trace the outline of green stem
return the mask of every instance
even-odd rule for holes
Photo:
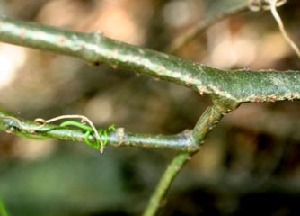
[[[9,214],[7,210],[6,209],[4,202],[0,199],[0,216],[9,216]]]
[[[174,179],[177,175],[186,162],[190,159],[191,155],[191,153],[185,152],[180,152],[174,157],[172,161],[167,168],[162,177],[159,183],[156,187],[154,192],[151,198],[143,215],[144,216],[155,216],[162,204],[162,202],[168,190]]]

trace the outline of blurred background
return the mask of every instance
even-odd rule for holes
[[[300,215],[300,105],[299,101],[261,104],[244,104],[234,112],[227,115],[209,135],[204,145],[181,172],[171,189],[160,215]],[[189,89],[172,84],[103,65],[92,67],[77,59],[0,43],[0,108],[26,119],[42,118],[46,119],[65,114],[81,114],[91,118],[98,127],[105,128],[113,123],[132,132],[174,134],[186,129],[192,129],[200,115],[211,102],[207,96],[201,96]],[[81,143],[74,142],[25,140],[1,131],[0,138],[0,196],[11,215],[48,216],[140,215],[165,168],[174,155],[175,151],[126,148],[106,148],[103,154]],[[230,0],[41,0],[0,0],[0,14],[21,20],[38,22],[71,30],[90,32],[99,30],[109,37],[143,47],[165,51],[175,39],[223,8]],[[239,12],[216,23],[172,53],[178,56],[215,67],[227,69],[236,68],[294,70],[300,70],[300,61],[283,39],[270,12],[251,13],[243,0],[231,0],[245,6]],[[300,1],[291,0],[278,9],[289,33],[295,42],[300,46]]]

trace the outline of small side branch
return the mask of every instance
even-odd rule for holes
[[[48,139],[65,140],[85,142],[87,138],[92,142],[96,139],[106,144],[106,146],[119,147],[153,148],[170,149],[181,151],[193,152],[198,149],[198,145],[192,141],[192,131],[187,130],[175,135],[161,135],[139,134],[126,132],[124,128],[118,128],[104,136],[102,133],[98,138],[90,134],[89,137],[86,137],[86,130],[81,130],[77,128],[65,127],[59,126],[61,125],[39,123],[35,121],[25,121],[4,113],[0,113],[0,130],[15,134],[24,138],[35,139]]]

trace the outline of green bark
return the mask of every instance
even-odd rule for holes
[[[83,59],[88,62],[96,65],[102,63],[131,70],[137,73],[148,75],[189,87],[199,92],[199,94],[205,94],[216,95],[225,99],[233,100],[237,103],[250,102],[272,102],[286,100],[293,100],[300,99],[300,86],[299,82],[300,76],[300,71],[287,71],[283,72],[275,71],[259,71],[259,72],[247,70],[222,70],[209,67],[176,57],[155,51],[141,48],[121,42],[110,39],[99,33],[86,33],[67,31],[35,23],[22,22],[1,18],[0,21],[0,41],[6,42],[36,49],[46,50]]]

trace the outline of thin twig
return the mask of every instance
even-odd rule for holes
[[[25,124],[20,120],[12,116],[1,115],[0,118],[4,120],[11,120],[12,122],[17,124],[18,125],[18,129],[22,131],[28,131],[35,132],[39,130],[44,126],[42,125],[33,125],[35,126],[31,125],[29,126]],[[13,125],[13,124],[11,125],[7,125],[7,131],[12,132],[13,132],[14,128],[17,125]]]
[[[249,3],[248,4],[249,9],[253,12],[257,12],[263,10],[270,10],[270,4],[269,0],[248,0]],[[277,0],[275,4],[277,8],[278,7],[283,5],[286,4],[287,0]]]
[[[174,135],[160,135],[131,133],[124,130],[124,128],[116,128],[115,130],[110,132],[107,138],[101,137],[102,143],[106,140],[108,141],[107,145],[118,148],[121,147],[149,148],[164,149],[170,149],[178,151],[194,152],[199,149],[198,145],[190,139],[192,132],[191,130],[186,130]],[[84,142],[86,137],[86,131],[73,128],[68,128],[53,124],[48,124],[45,120],[37,119],[34,121],[25,121],[4,113],[0,111],[0,131],[5,131],[8,133],[25,136],[28,138],[33,138],[37,136],[44,139],[66,140]],[[90,139],[95,138],[91,136]]]
[[[185,45],[190,41],[196,38],[210,26],[216,22],[227,17],[228,16],[239,13],[243,11],[247,8],[247,3],[242,1],[234,0],[236,1],[230,0],[220,0],[218,1],[214,0],[214,3],[210,3],[210,0],[205,1],[208,5],[206,9],[206,17],[205,17],[198,21],[198,23],[192,26],[187,30],[174,39],[169,46],[164,49],[168,53],[174,53]]]
[[[295,43],[289,36],[279,15],[277,9],[277,4],[278,0],[269,0],[270,6],[270,11],[276,21],[278,25],[278,27],[281,33],[286,41],[289,45],[295,52],[299,59],[300,57],[300,51],[296,44]]]
[[[191,153],[185,152],[181,152],[176,155],[165,171],[158,184],[156,187],[154,192],[147,206],[143,215],[144,216],[152,216],[156,215],[162,204],[165,196],[171,185],[174,179],[177,175],[186,162],[191,158]]]

